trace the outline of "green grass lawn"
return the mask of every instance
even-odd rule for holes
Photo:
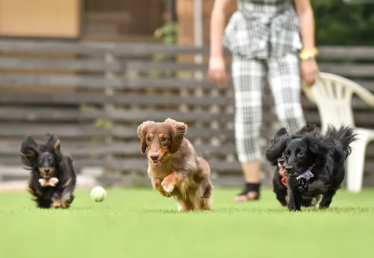
[[[101,203],[94,203],[89,196],[89,191],[76,191],[77,197],[70,210],[38,210],[30,200],[27,193],[0,193],[0,258],[59,257],[73,258],[156,257],[226,257],[230,258],[259,257],[351,257],[357,258],[374,257],[374,190],[365,189],[361,194],[351,194],[343,190],[339,191],[329,210],[321,211],[314,208],[305,209],[301,212],[289,212],[280,206],[270,189],[263,190],[261,201],[253,203],[236,203],[231,200],[237,189],[214,189],[214,211],[186,213],[178,213],[174,200],[163,197],[149,189],[114,189],[108,191],[107,199]]]

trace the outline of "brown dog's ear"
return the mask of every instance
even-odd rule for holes
[[[138,126],[137,130],[137,134],[140,139],[141,143],[141,150],[143,154],[145,153],[147,145],[146,147],[146,145],[145,134],[146,136],[147,128],[147,127],[155,122],[152,121],[145,121]]]
[[[164,121],[167,125],[168,123],[171,129],[172,142],[171,149],[171,153],[175,153],[179,148],[183,140],[183,138],[187,131],[188,127],[185,123],[181,122],[178,122],[172,119],[169,118]]]

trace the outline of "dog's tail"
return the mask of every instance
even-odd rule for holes
[[[350,155],[352,150],[350,144],[355,141],[357,140],[357,135],[352,127],[343,125],[338,129],[330,125],[329,125],[325,135],[329,138],[337,140],[341,145],[344,151],[345,155],[345,159]]]

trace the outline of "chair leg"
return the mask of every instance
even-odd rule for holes
[[[351,144],[352,150],[351,154],[347,159],[347,190],[350,192],[357,193],[361,191],[363,179],[365,161],[365,157],[367,142],[367,137],[361,136],[358,141]]]

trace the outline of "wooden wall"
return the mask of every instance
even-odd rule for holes
[[[86,0],[84,8],[85,12],[83,19],[84,27],[84,35],[85,39],[98,40],[104,39],[107,40],[113,40],[128,41],[132,40],[143,41],[148,41],[154,39],[153,33],[158,27],[162,26],[164,22],[163,17],[164,12],[167,10],[167,0]]]
[[[177,9],[178,21],[180,28],[178,36],[178,44],[183,45],[194,45],[194,0],[177,0]],[[214,0],[203,0],[203,41],[204,45],[209,45],[210,39],[210,23],[212,8],[213,10]],[[226,11],[226,24],[231,16],[235,11],[237,7],[236,1],[231,1]]]
[[[79,36],[80,30],[80,0],[25,0],[0,0],[0,36],[23,37],[37,37],[60,38],[75,38]]]
[[[216,185],[242,185],[242,172],[236,157],[234,134],[234,95],[231,81],[226,87],[218,88],[206,79],[207,63],[198,64],[165,57],[192,56],[199,54],[207,56],[209,48],[195,48],[191,46],[168,46],[156,44],[149,44],[75,42],[18,41],[0,40],[0,165],[19,165],[19,144],[24,135],[34,135],[39,138],[50,132],[56,133],[62,139],[62,149],[73,156],[77,168],[84,166],[95,166],[104,167],[109,173],[102,177],[116,179],[111,181],[117,183],[127,178],[144,178],[140,182],[150,183],[146,177],[146,158],[141,154],[136,129],[139,124],[146,120],[161,121],[168,117],[186,122],[189,127],[187,135],[197,149],[198,153],[206,158],[212,167],[214,181]],[[320,47],[319,63],[321,71],[334,73],[355,80],[374,93],[374,78],[373,71],[374,49],[369,47]],[[273,112],[272,97],[263,98],[263,120],[261,144],[264,151],[270,138],[277,129],[277,118]],[[352,102],[357,127],[374,128],[374,109],[355,97]],[[366,157],[364,185],[374,185],[374,145],[370,143]],[[319,124],[320,119],[316,106],[303,97],[302,102],[307,120]],[[273,169],[264,159],[262,176],[265,185],[269,185]],[[195,76],[195,72],[203,73],[202,80]]]

